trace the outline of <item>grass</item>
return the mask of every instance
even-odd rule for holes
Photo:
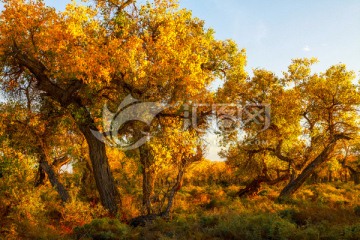
[[[283,204],[278,204],[274,201],[280,189],[274,188],[264,188],[257,197],[249,199],[238,199],[234,193],[240,188],[236,186],[222,187],[217,185],[202,187],[192,186],[184,187],[177,196],[171,220],[167,221],[159,219],[142,227],[132,228],[118,216],[117,218],[109,218],[100,206],[90,207],[85,203],[74,202],[63,206],[48,203],[49,199],[45,199],[39,205],[52,206],[43,208],[35,214],[33,209],[18,209],[10,215],[16,222],[12,222],[3,233],[5,238],[14,239],[145,239],[252,239],[338,239],[360,239],[360,187],[352,184],[334,183],[332,184],[321,184],[304,186],[294,197],[293,201]],[[16,218],[18,212],[23,216],[34,214],[34,217]],[[1,219],[2,224],[6,220]]]

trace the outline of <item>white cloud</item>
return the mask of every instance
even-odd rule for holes
[[[303,51],[308,52],[312,51],[311,50],[311,48],[307,45],[303,47]]]

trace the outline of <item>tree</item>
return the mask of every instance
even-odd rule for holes
[[[246,83],[245,88],[241,88],[242,93],[237,93],[243,104],[271,104],[271,125],[266,131],[260,131],[256,124],[249,124],[243,128],[244,134],[240,141],[237,134],[233,134],[225,138],[225,143],[231,143],[229,150],[224,153],[228,159],[238,165],[251,167],[257,172],[258,178],[257,184],[266,181],[271,182],[273,178],[269,177],[269,168],[274,173],[281,173],[278,179],[287,180],[286,175],[289,175],[290,180],[287,186],[281,191],[280,199],[291,196],[320,165],[329,160],[338,142],[350,140],[357,132],[356,119],[357,115],[356,108],[359,103],[359,95],[353,82],[355,73],[346,70],[345,65],[336,65],[329,68],[325,73],[317,74],[311,74],[311,65],[315,63],[317,59],[295,59],[289,67],[288,72],[284,74],[284,78],[278,78],[265,70],[256,70],[252,79]],[[225,84],[224,88],[230,87]]]
[[[242,126],[235,131],[229,134],[223,134],[223,143],[227,148],[222,151],[222,156],[226,158],[228,165],[235,169],[242,181],[248,183],[247,187],[239,191],[238,196],[256,195],[260,189],[262,183],[266,183],[272,185],[289,179],[290,175],[290,168],[288,157],[283,156],[280,150],[285,146],[290,146],[294,149],[301,147],[297,139],[300,133],[299,103],[292,89],[284,89],[281,79],[271,72],[263,69],[255,69],[253,73],[253,77],[241,83],[226,83],[221,91],[227,91],[228,88],[237,89],[235,97],[245,109],[249,106],[270,106],[271,110],[270,115],[262,115]],[[264,132],[262,129],[266,118],[271,118],[271,124]],[[249,112],[260,109],[247,109]],[[234,84],[242,86],[233,87]],[[242,116],[246,117],[245,111]]]
[[[70,195],[62,183],[59,176],[59,169],[69,161],[70,157],[66,155],[56,158],[54,157],[53,148],[50,143],[57,140],[58,144],[57,147],[60,151],[61,147],[59,143],[58,134],[53,134],[56,128],[58,131],[61,127],[56,118],[50,118],[46,121],[42,121],[42,115],[30,112],[25,109],[18,103],[14,103],[12,104],[4,105],[1,110],[3,113],[1,119],[2,126],[4,132],[2,136],[11,144],[12,148],[17,150],[25,155],[35,157],[38,161],[38,171],[35,183],[35,187],[44,184],[46,175],[50,181],[51,185],[55,188],[63,202],[69,201]]]
[[[95,180],[102,204],[113,213],[117,211],[118,192],[109,167],[105,144],[97,139],[91,132],[102,130],[100,123],[102,106],[110,100],[113,107],[129,94],[142,101],[160,101],[172,104],[177,102],[196,101],[207,95],[207,86],[224,71],[230,68],[232,72],[243,72],[245,55],[238,51],[235,44],[229,41],[215,41],[212,30],[206,30],[202,21],[192,17],[190,11],[178,9],[177,4],[172,1],[157,1],[153,4],[147,4],[139,8],[130,1],[95,1],[95,6],[69,4],[64,12],[57,12],[40,1],[10,0],[5,2],[5,9],[2,13],[0,29],[1,35],[0,43],[2,78],[2,83],[15,89],[24,81],[34,84],[39,92],[69,113],[87,142]],[[26,75],[30,75],[34,78],[27,79]],[[130,124],[122,127],[132,128]]]
[[[338,152],[337,159],[339,163],[344,169],[349,171],[351,177],[354,182],[355,185],[360,184],[360,172],[359,151],[359,141],[358,137],[351,141],[347,142],[344,143],[339,146],[338,147]]]
[[[281,191],[279,199],[292,195],[319,166],[328,160],[330,156],[333,152],[339,141],[349,141],[356,135],[358,128],[356,124],[357,112],[357,107],[360,102],[360,97],[356,87],[353,83],[355,76],[354,72],[347,71],[345,64],[336,65],[329,68],[325,73],[310,75],[297,76],[297,73],[303,68],[310,74],[310,68],[304,66],[304,62],[295,61],[289,68],[290,74],[285,77],[295,84],[295,89],[299,92],[302,97],[302,119],[305,121],[304,134],[309,142],[304,152],[299,174]]]

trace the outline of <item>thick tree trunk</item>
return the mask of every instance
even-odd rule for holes
[[[295,179],[289,182],[281,192],[279,196],[279,200],[281,200],[291,196],[293,194],[301,187],[306,180],[314,171],[317,167],[327,160],[327,159],[329,155],[333,150],[336,144],[336,141],[333,141],[309,164]]]
[[[140,150],[140,161],[142,165],[142,172],[143,184],[142,182],[143,198],[142,202],[145,210],[148,215],[152,213],[151,201],[151,197],[153,193],[154,189],[154,187],[155,179],[151,170],[151,166],[152,162],[150,158],[150,153],[147,145],[146,144],[142,146],[141,146],[139,150]]]
[[[89,152],[90,158],[92,164],[93,172],[97,188],[99,192],[100,198],[102,205],[112,213],[116,213],[118,209],[116,199],[120,199],[119,197],[119,193],[115,185],[114,180],[111,173],[106,153],[105,144],[96,138],[91,131],[89,126],[87,125],[78,124],[81,131],[85,137],[89,148]]]
[[[20,65],[28,69],[37,79],[37,88],[42,91],[46,92],[49,97],[60,104],[65,109],[69,109],[70,104],[72,108],[71,112],[80,130],[83,134],[89,146],[89,153],[93,168],[94,176],[101,201],[103,206],[112,213],[117,213],[117,205],[116,200],[119,196],[109,166],[104,143],[100,141],[92,134],[91,130],[97,130],[94,123],[94,120],[83,103],[81,98],[76,94],[84,84],[78,80],[68,84],[66,87],[61,87],[54,83],[47,74],[47,69],[39,60],[21,51],[15,43],[14,46],[14,54]],[[74,111],[81,113],[81,119],[78,119],[77,115]]]

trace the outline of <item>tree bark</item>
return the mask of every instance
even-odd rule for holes
[[[356,185],[360,184],[360,172],[357,172],[353,174],[354,184]]]
[[[355,185],[356,185],[360,184],[360,171],[356,171],[356,170],[349,166],[347,166],[350,171],[352,180],[353,180]]]
[[[38,171],[35,181],[35,187],[39,187],[40,185],[44,185],[46,176],[44,171],[40,164],[39,163]]]
[[[282,200],[288,197],[289,197],[297,191],[303,184],[306,180],[314,171],[319,165],[326,161],[329,155],[333,150],[336,144],[336,140],[335,140],[331,142],[325,147],[325,148],[308,166],[293,180],[289,182],[281,192],[279,196],[279,200]]]
[[[311,178],[311,182],[312,184],[320,182],[319,181],[319,177],[318,173],[314,172],[313,174],[312,172]]]
[[[74,110],[71,112],[80,130],[84,136],[88,144],[90,157],[92,164],[96,184],[100,197],[103,206],[112,213],[116,213],[118,209],[116,199],[120,199],[119,194],[115,185],[110,169],[104,143],[100,141],[92,134],[91,129],[97,131],[94,121],[86,107],[83,105],[81,100],[76,93],[83,85],[81,81],[77,80],[70,84],[65,88],[60,87],[50,80],[46,73],[47,71],[45,66],[38,60],[25,54],[17,47],[16,43],[14,43],[14,54],[20,65],[25,67],[34,75],[37,80],[37,88],[42,91],[43,91],[52,99],[60,104],[64,109],[68,109],[71,104]],[[75,112],[75,110],[82,113],[81,119],[77,119]]]
[[[59,173],[60,168],[66,164],[70,162],[71,159],[69,157],[65,156],[64,157],[56,159],[55,159],[51,165],[55,173]],[[37,176],[35,182],[35,187],[37,187],[41,185],[44,185],[46,179],[46,175],[43,168],[42,168],[41,164],[39,164]]]
[[[68,192],[65,188],[63,184],[58,180],[58,177],[52,166],[47,161],[45,156],[41,156],[40,158],[40,162],[39,162],[41,167],[47,175],[51,184],[56,190],[60,196],[60,197],[63,202],[67,202],[70,200],[70,196]]]
[[[151,171],[151,162],[149,150],[147,145],[146,144],[142,146],[141,146],[139,150],[140,150],[140,161],[142,165],[142,173],[143,181],[142,186],[143,194],[143,198],[142,202],[146,212],[148,215],[152,213],[151,201],[151,197],[153,193],[154,189],[154,184],[155,180],[152,172]]]
[[[167,206],[165,210],[160,214],[164,217],[169,217],[170,212],[172,208],[175,196],[177,192],[181,189],[182,185],[183,178],[184,174],[184,170],[182,169],[180,169],[178,173],[176,181],[169,193],[167,198],[168,200]]]
[[[258,193],[260,189],[261,185],[261,183],[265,181],[262,177],[259,177],[248,184],[245,188],[240,190],[237,195],[239,197],[256,196]]]
[[[345,161],[343,164],[344,168],[345,166],[348,170],[349,169],[351,176],[352,180],[353,180],[355,185],[356,185],[360,184],[360,171],[355,170],[355,169],[350,166],[346,165]]]
[[[88,144],[89,152],[90,159],[92,164],[93,172],[96,184],[100,197],[102,205],[112,213],[116,213],[118,209],[116,199],[120,199],[120,195],[115,185],[114,180],[111,173],[106,153],[105,144],[96,138],[91,131],[89,126],[81,124],[78,124],[80,130],[83,134]]]
[[[255,179],[251,182],[243,189],[239,190],[238,195],[237,193],[238,197],[256,196],[259,192],[261,188],[261,184],[264,183],[265,183],[269,185],[275,185],[281,182],[289,179],[289,174],[285,174],[281,176],[280,173],[277,178],[273,180],[266,176],[260,176]]]

